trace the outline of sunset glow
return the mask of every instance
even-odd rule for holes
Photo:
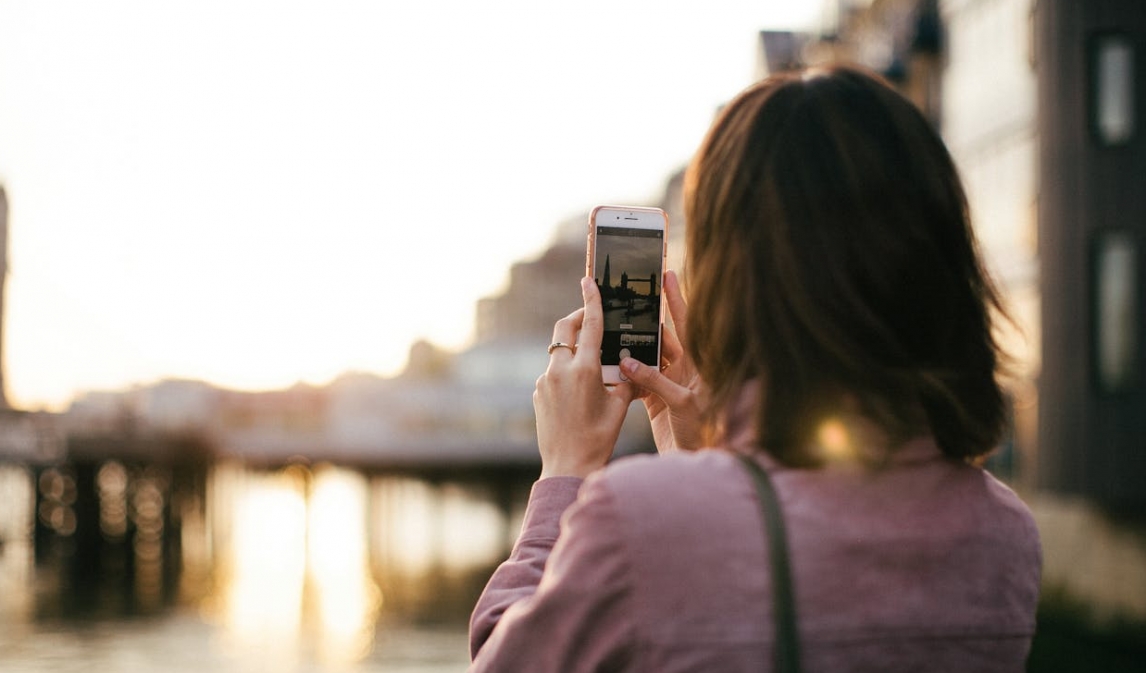
[[[187,377],[245,389],[285,386],[300,380],[322,383],[347,370],[393,373],[403,367],[410,342],[422,337],[449,348],[464,348],[471,335],[476,299],[498,292],[512,262],[541,252],[559,222],[602,202],[646,202],[657,197],[667,177],[689,159],[719,105],[752,81],[757,31],[768,26],[808,24],[818,3],[719,0],[713,3],[589,2],[556,9],[527,2],[441,3],[308,2],[162,3],[124,1],[33,3],[0,0],[0,178],[11,202],[6,356],[10,397],[23,408],[61,408],[79,391],[120,387],[165,377]]]

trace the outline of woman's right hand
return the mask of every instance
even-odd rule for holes
[[[687,337],[687,309],[675,271],[666,271],[663,286],[675,331],[664,328],[662,336],[661,370],[628,357],[620,363],[623,375],[640,389],[638,395],[644,403],[650,419],[658,452],[663,453],[679,450],[694,450],[704,446],[701,417],[706,395],[706,389],[684,347]]]
[[[542,467],[542,478],[560,476],[586,477],[593,471],[605,465],[611,456],[634,393],[633,387],[626,384],[608,387],[603,384],[600,357],[604,320],[600,294],[593,278],[581,279],[584,307],[557,322],[554,328],[549,366],[537,381],[533,397]]]

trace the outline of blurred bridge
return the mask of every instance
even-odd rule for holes
[[[330,462],[371,472],[452,473],[536,470],[540,467],[532,402],[534,379],[546,365],[545,349],[505,343],[484,348],[475,348],[451,361],[448,372],[430,369],[389,379],[369,374],[347,374],[322,387],[301,384],[277,391],[251,392],[223,390],[198,381],[170,380],[119,392],[90,393],[75,400],[67,412],[60,415],[25,415],[11,442],[0,425],[0,457],[31,463],[119,460],[165,464],[198,463],[227,460],[268,468],[301,462]],[[618,443],[617,453],[631,453],[651,447],[651,437],[643,411],[636,405]],[[29,449],[34,434],[41,446]]]
[[[61,414],[0,411],[0,505],[10,516],[0,516],[0,551],[32,548],[36,566],[50,577],[61,610],[106,610],[110,604],[134,611],[140,598],[128,589],[147,582],[147,610],[174,600],[187,580],[210,572],[213,557],[199,558],[220,543],[228,525],[228,488],[234,489],[235,479],[303,479],[304,496],[329,465],[363,474],[373,493],[394,494],[407,487],[422,488],[437,506],[462,492],[497,510],[508,542],[511,525],[540,469],[532,404],[533,381],[540,349],[534,349],[517,376],[503,362],[488,370],[387,378],[361,374],[344,376],[324,387],[303,385],[267,392],[228,391],[195,381],[167,381],[123,391],[87,394]],[[632,412],[617,451],[628,454],[652,446],[646,417],[639,405]],[[445,518],[428,523],[432,539],[446,540]],[[370,510],[370,516],[402,516],[394,501],[386,500],[385,510]],[[445,541],[435,547],[434,563],[444,563],[449,547]],[[385,518],[373,522],[370,535],[383,535]]]
[[[275,468],[294,463],[329,462],[370,472],[408,473],[420,476],[532,472],[540,468],[532,402],[534,378],[545,366],[544,350],[505,343],[497,347],[472,349],[447,374],[433,371],[388,379],[368,374],[347,374],[325,386],[298,385],[278,391],[246,392],[220,389],[198,381],[170,380],[122,391],[85,394],[64,414],[9,412],[0,419],[0,461],[42,465],[115,461],[173,466],[233,461],[254,467]],[[637,403],[616,446],[620,455],[652,447],[647,421]]]

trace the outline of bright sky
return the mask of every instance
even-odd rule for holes
[[[463,348],[472,336],[475,301],[500,290],[512,262],[540,253],[560,221],[606,202],[646,202],[658,195],[668,175],[689,160],[718,106],[752,81],[758,29],[808,27],[819,15],[816,0],[709,0],[701,2],[586,0],[574,3],[499,0],[396,2],[43,2],[0,0],[0,178],[10,199],[10,235],[4,351],[9,398],[20,408],[60,408],[82,390],[121,388],[166,377],[186,377],[247,389],[325,382],[348,369],[390,374],[402,369],[410,342],[423,337],[448,348]]]

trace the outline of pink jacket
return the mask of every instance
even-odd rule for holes
[[[708,450],[661,457],[643,456],[620,460],[584,481],[573,478],[548,478],[534,484],[522,531],[510,558],[493,574],[470,620],[472,671],[649,671],[769,671],[773,659],[770,582],[760,510],[751,477],[728,450]],[[875,472],[837,466],[816,470],[782,468],[762,454],[759,459],[774,479],[788,531],[804,671],[1022,671],[1033,635],[1041,559],[1038,534],[1028,509],[1012,491],[982,470],[946,459],[930,438],[921,438],[898,450],[889,466]],[[730,424],[730,451],[750,451],[751,437],[745,428]]]

